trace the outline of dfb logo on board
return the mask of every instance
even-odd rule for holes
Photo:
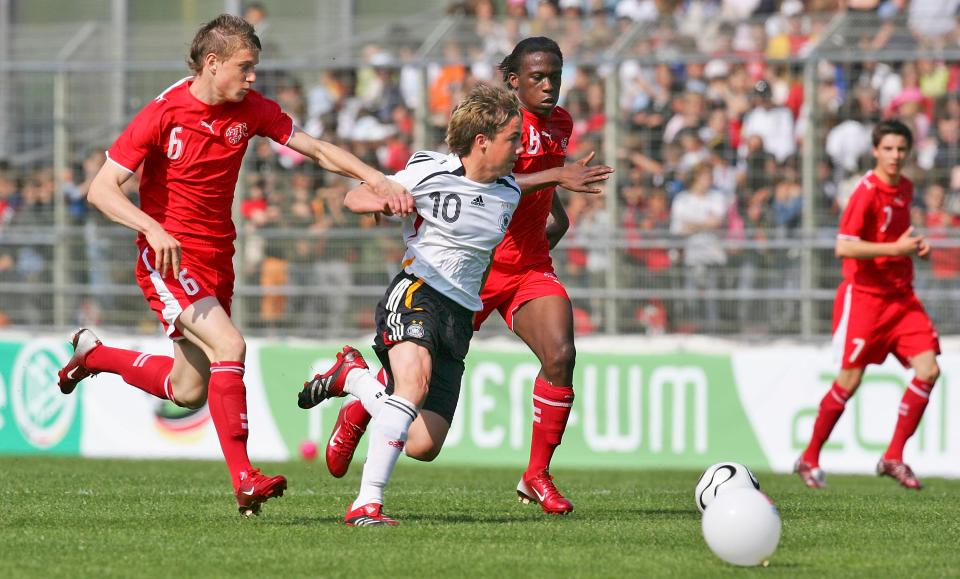
[[[70,359],[64,345],[54,341],[41,340],[27,343],[19,353],[14,363],[11,384],[11,403],[16,424],[27,441],[37,449],[48,449],[58,444],[69,431],[75,417],[78,395],[64,396],[57,387],[57,371]]]

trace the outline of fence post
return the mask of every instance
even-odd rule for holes
[[[612,296],[618,288],[619,255],[613,238],[618,230],[619,221],[618,174],[615,170],[609,177],[604,186],[609,229],[605,240],[608,259],[608,265],[605,282],[606,295],[604,311],[604,326],[606,334],[616,334],[618,329],[617,299]],[[605,124],[604,128],[603,159],[606,164],[615,168],[619,144],[619,78],[617,62],[612,61],[608,75],[605,80],[604,103]]]
[[[803,199],[802,217],[801,282],[802,299],[801,304],[801,335],[803,339],[811,339],[814,334],[814,305],[812,295],[815,283],[815,271],[814,248],[816,233],[816,173],[818,144],[817,137],[818,100],[817,96],[817,61],[814,56],[805,60],[803,72],[804,90],[809,107],[809,119],[804,136],[801,173],[802,177]]]
[[[68,74],[62,63],[54,78],[54,91],[53,114],[54,121],[53,136],[53,165],[55,190],[54,201],[54,225],[53,264],[52,277],[53,323],[58,329],[67,325],[64,290],[67,283],[66,275],[68,243],[66,232],[66,202],[62,187],[64,174],[68,165],[69,145],[66,125],[67,103],[67,90]]]

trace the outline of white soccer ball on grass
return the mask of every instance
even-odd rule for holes
[[[734,462],[721,462],[708,467],[701,476],[696,485],[694,498],[697,509],[702,513],[716,496],[731,489],[744,488],[759,490],[760,486],[756,477],[745,465]]]
[[[770,499],[762,493],[752,488],[730,489],[716,497],[705,511],[702,520],[702,529],[707,545],[721,559],[734,565],[745,566],[766,565],[778,546],[782,528],[779,513]]]

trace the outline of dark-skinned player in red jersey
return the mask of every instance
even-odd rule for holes
[[[534,419],[529,464],[516,488],[520,501],[538,503],[547,514],[567,514],[574,508],[556,487],[548,470],[554,451],[561,441],[574,398],[572,385],[575,357],[572,306],[565,289],[554,272],[550,251],[562,238],[570,223],[555,190],[557,186],[579,193],[601,193],[599,186],[614,169],[603,165],[589,166],[593,153],[572,164],[564,165],[573,124],[570,115],[558,105],[563,58],[557,43],[543,36],[522,40],[499,66],[506,83],[515,91],[521,105],[523,150],[514,168],[514,175],[524,194],[508,228],[503,242],[498,246],[481,297],[485,308],[474,317],[477,330],[493,311],[498,310],[510,329],[530,347],[542,366],[533,388]],[[358,400],[345,402],[326,448],[327,467],[336,478],[344,475],[370,418]],[[339,353],[337,363],[320,378],[345,380],[351,369],[367,369],[354,351]],[[433,449],[407,455],[422,460],[433,460],[440,447]]]
[[[825,475],[819,464],[821,450],[844,410],[846,403],[860,386],[866,365],[882,363],[892,352],[905,367],[912,367],[915,374],[900,403],[897,422],[890,444],[876,466],[877,475],[892,477],[907,489],[922,489],[922,484],[903,460],[904,445],[916,430],[927,406],[932,389],[940,373],[936,358],[940,351],[937,332],[913,290],[913,255],[927,259],[931,247],[922,236],[915,235],[909,223],[914,184],[900,173],[911,151],[913,138],[910,129],[899,120],[886,120],[875,126],[872,136],[875,168],[864,176],[855,189],[842,215],[836,243],[836,256],[843,258],[843,280],[838,289],[834,304],[834,350],[841,355],[841,368],[831,388],[821,401],[809,444],[795,465],[795,471],[809,488],[825,487]]]
[[[251,466],[247,453],[248,427],[244,375],[245,341],[230,317],[234,275],[232,259],[236,234],[231,212],[241,162],[250,139],[257,135],[269,138],[316,160],[322,168],[366,181],[397,213],[407,214],[415,207],[410,193],[346,151],[299,131],[278,104],[253,90],[261,44],[252,27],[241,18],[224,14],[202,26],[193,40],[188,61],[194,75],[173,84],[139,112],[107,153],[108,159],[89,186],[88,201],[114,221],[137,231],[136,278],[148,303],[173,341],[173,358],[105,346],[90,329],[83,328],[72,334],[73,356],[59,373],[59,386],[63,394],[71,394],[83,379],[101,372],[117,374],[134,387],[183,407],[200,408],[206,401],[230,473],[239,512],[246,516],[258,514],[264,501],[282,495],[288,483],[283,476],[267,476]],[[139,207],[133,204],[120,188],[142,164]]]

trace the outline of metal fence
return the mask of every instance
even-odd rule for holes
[[[545,33],[559,39],[565,55],[563,104],[576,119],[572,158],[592,150],[618,170],[602,198],[562,194],[573,226],[554,254],[558,273],[571,292],[579,332],[634,333],[690,332],[744,336],[819,336],[828,333],[840,263],[831,255],[837,220],[853,184],[870,162],[868,128],[885,114],[908,120],[919,137],[910,174],[916,182],[915,223],[934,241],[935,260],[918,263],[917,287],[942,333],[960,333],[960,236],[960,52],[953,32],[936,35],[910,12],[891,16],[781,13],[759,20],[735,20],[692,14],[645,23],[603,14],[585,17],[475,19],[430,12],[385,20],[355,18],[320,1],[308,18],[271,20],[257,83],[307,130],[346,147],[390,173],[416,148],[440,148],[450,107],[475,80],[497,80],[496,64],[519,37]],[[140,23],[107,8],[101,18],[63,24],[6,25],[10,33],[0,45],[0,124],[5,165],[0,179],[0,322],[21,327],[63,327],[84,323],[157,331],[133,281],[133,234],[108,224],[84,204],[84,189],[113,138],[143,103],[186,74],[182,56],[197,23]],[[403,246],[398,231],[343,212],[339,200],[350,184],[338,177],[319,173],[283,149],[259,141],[251,145],[237,193],[238,253],[234,317],[247,332],[333,337],[371,330],[374,306],[398,266]],[[694,236],[677,223],[674,200],[687,193],[698,170],[710,173],[710,192],[723,198],[724,217]],[[769,85],[769,104],[754,88],[760,78]],[[115,9],[125,2],[102,2]]]

